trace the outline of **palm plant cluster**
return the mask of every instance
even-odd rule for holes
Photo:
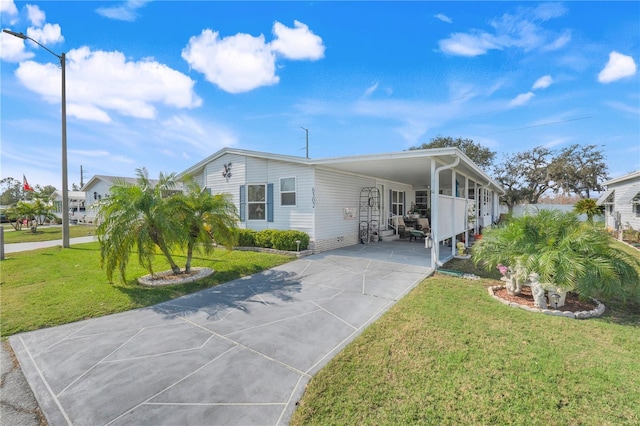
[[[153,261],[158,249],[168,262],[174,274],[187,273],[191,272],[191,263],[194,251],[210,253],[218,243],[230,248],[237,243],[237,214],[235,206],[228,194],[220,194],[212,195],[193,180],[188,181],[184,191],[180,190],[174,174],[161,174],[157,183],[150,180],[146,169],[136,169],[137,181],[134,185],[123,180],[117,180],[111,188],[110,196],[100,202],[98,208],[98,226],[96,232],[101,248],[101,263],[105,270],[110,281],[117,269],[123,282],[126,280],[126,270],[132,251],[137,250],[138,262],[153,275]],[[184,271],[177,265],[172,254],[178,248],[186,251],[186,262]]]
[[[42,225],[45,220],[55,220],[57,216],[53,213],[54,208],[47,199],[40,197],[36,197],[31,201],[20,201],[6,210],[7,217],[11,218],[10,222],[15,230],[21,230],[25,219],[30,225],[33,231],[36,231],[38,225]]]
[[[595,228],[591,222],[587,223],[580,222],[575,213],[564,213],[557,210],[542,210],[536,214],[511,219],[504,225],[484,231],[482,238],[473,245],[472,254],[475,263],[484,265],[488,269],[496,268],[500,264],[508,265],[518,269],[521,275],[527,277],[533,273],[539,274],[541,283],[567,291],[573,291],[584,297],[624,298],[635,293],[638,289],[640,262],[625,252],[613,246],[611,238],[604,232]]]

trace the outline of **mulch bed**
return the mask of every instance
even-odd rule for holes
[[[556,309],[559,311],[577,312],[584,311],[589,311],[594,309],[597,307],[597,303],[591,300],[580,300],[577,294],[569,292],[566,296],[565,305]],[[506,289],[506,288],[494,290],[495,295],[510,302],[514,302],[524,306],[534,307],[534,301],[530,287],[524,286],[520,295],[510,295]],[[554,309],[556,308],[550,307],[548,309]]]

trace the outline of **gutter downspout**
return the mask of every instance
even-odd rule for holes
[[[435,166],[435,159],[431,159],[431,180],[432,184],[431,193],[431,221],[433,245],[431,249],[431,266],[435,273],[439,265],[439,247],[438,224],[438,213],[439,207],[438,203],[439,189],[439,176],[440,172],[457,166],[460,161],[460,157],[457,156],[454,162],[450,164],[441,166],[437,168]]]

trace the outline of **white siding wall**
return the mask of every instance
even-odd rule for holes
[[[335,248],[358,244],[358,219],[344,219],[344,208],[358,208],[360,193],[363,187],[373,187],[376,183],[375,179],[345,174],[323,169],[316,169],[315,192],[315,224],[316,232],[314,246],[315,251],[325,251]]]
[[[613,213],[609,215],[609,205],[605,206],[607,214],[606,221],[607,226],[611,228],[615,228],[615,218],[616,212],[619,212],[621,219],[620,224],[623,229],[630,227],[636,230],[640,230],[640,218],[633,208],[632,202],[622,202],[624,198],[628,199],[634,196],[630,193],[635,191],[634,186],[638,186],[640,183],[640,178],[636,179],[631,179],[618,184],[608,185],[607,189],[615,189],[614,198]]]
[[[248,184],[267,184],[272,183],[274,187],[274,222],[269,222],[265,220],[245,220],[240,227],[258,230],[267,229],[288,229],[297,230],[308,233],[313,239],[313,207],[312,202],[313,170],[303,165],[272,160],[232,154],[227,154],[207,164],[205,168],[206,186],[212,189],[212,193],[231,193],[235,205],[240,211],[240,186]],[[296,206],[281,206],[280,187],[280,177],[296,177]],[[231,163],[231,175],[229,179],[223,176],[224,166]]]
[[[95,216],[96,211],[90,206],[100,200],[94,200],[94,191],[98,197],[104,198],[109,195],[109,191],[112,185],[111,183],[103,180],[98,180],[95,184],[88,188],[85,194],[85,208],[86,214],[91,216]]]
[[[239,187],[245,183],[245,158],[239,155],[227,154],[213,161],[205,166],[204,174],[206,187],[211,189],[212,194],[225,193],[231,194],[234,203],[239,210]],[[225,169],[223,165],[231,163],[231,177],[228,179],[222,174]],[[245,226],[241,223],[241,227]]]

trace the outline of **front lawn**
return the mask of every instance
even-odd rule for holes
[[[1,263],[0,336],[5,337],[13,334],[152,305],[273,267],[290,261],[292,257],[280,255],[218,249],[209,257],[195,255],[192,266],[209,267],[215,270],[214,274],[198,282],[168,287],[149,288],[138,285],[136,279],[148,273],[138,265],[134,253],[127,270],[128,281],[123,285],[119,280],[109,284],[104,271],[99,267],[100,251],[98,242],[74,245],[67,250],[60,247],[8,254]],[[169,269],[163,257],[158,255],[154,269],[158,272]],[[174,259],[183,266],[185,259],[182,255]]]
[[[4,240],[5,244],[46,241],[62,239],[62,227],[58,226],[38,226],[37,230],[34,234],[28,226],[19,231],[15,231],[10,225],[3,225],[5,230],[4,235]],[[90,236],[95,234],[95,226],[87,225],[71,225],[69,228],[69,234],[70,238]]]
[[[622,325],[600,319],[578,320],[535,314],[503,305],[488,296],[486,286],[490,281],[476,281],[437,275],[426,280],[356,339],[311,380],[292,420],[291,425],[362,424],[380,425],[413,424],[550,424],[567,425],[590,424],[606,425],[640,424],[640,316],[634,324]]]

